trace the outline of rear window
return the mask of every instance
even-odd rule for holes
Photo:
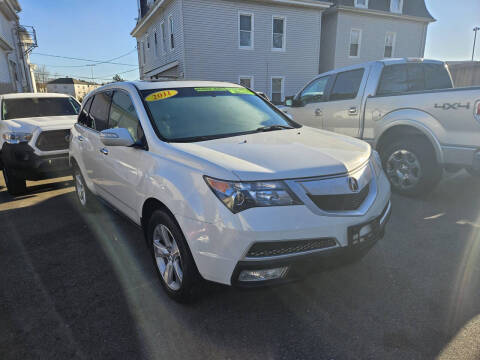
[[[452,88],[452,82],[446,68],[441,64],[436,64],[423,63],[419,64],[398,64],[386,66],[383,70],[378,90],[376,95],[385,95],[418,91],[444,89]]]
[[[64,98],[30,98],[4,99],[2,102],[2,119],[6,120],[23,118],[53,116],[77,115],[79,111],[80,107],[79,103],[72,98]]]

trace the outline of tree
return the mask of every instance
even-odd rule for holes
[[[116,82],[121,82],[125,81],[122,77],[117,74],[113,77],[113,81]]]

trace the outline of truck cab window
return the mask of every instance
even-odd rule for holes
[[[87,101],[79,114],[77,122],[82,125],[87,127],[91,127],[91,123],[89,121],[89,112],[93,97],[92,97],[87,100]]]
[[[343,100],[352,99],[356,98],[363,78],[364,68],[360,69],[349,71],[344,72],[337,75],[330,97],[330,100]]]
[[[300,99],[303,105],[320,102],[324,100],[325,91],[329,80],[330,76],[326,76],[315,80],[308,85],[302,92],[300,96]]]

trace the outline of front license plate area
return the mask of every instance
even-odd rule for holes
[[[373,241],[377,238],[380,228],[379,218],[374,220],[366,223],[353,226],[348,228],[348,236],[349,246],[352,247],[360,246],[364,244],[369,243]]]

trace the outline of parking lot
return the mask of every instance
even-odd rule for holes
[[[246,291],[208,284],[200,301],[192,305],[179,305],[170,300],[160,287],[141,231],[122,217],[107,209],[88,215],[81,213],[75,203],[72,184],[68,178],[30,184],[29,194],[18,198],[9,197],[0,176],[0,359],[160,359],[168,357],[176,359],[366,359],[478,359],[480,355],[480,262],[480,199],[480,181],[462,172],[447,177],[434,193],[423,199],[411,199],[393,196],[393,215],[385,238],[360,262],[347,267],[321,272],[302,282],[272,288]]]

